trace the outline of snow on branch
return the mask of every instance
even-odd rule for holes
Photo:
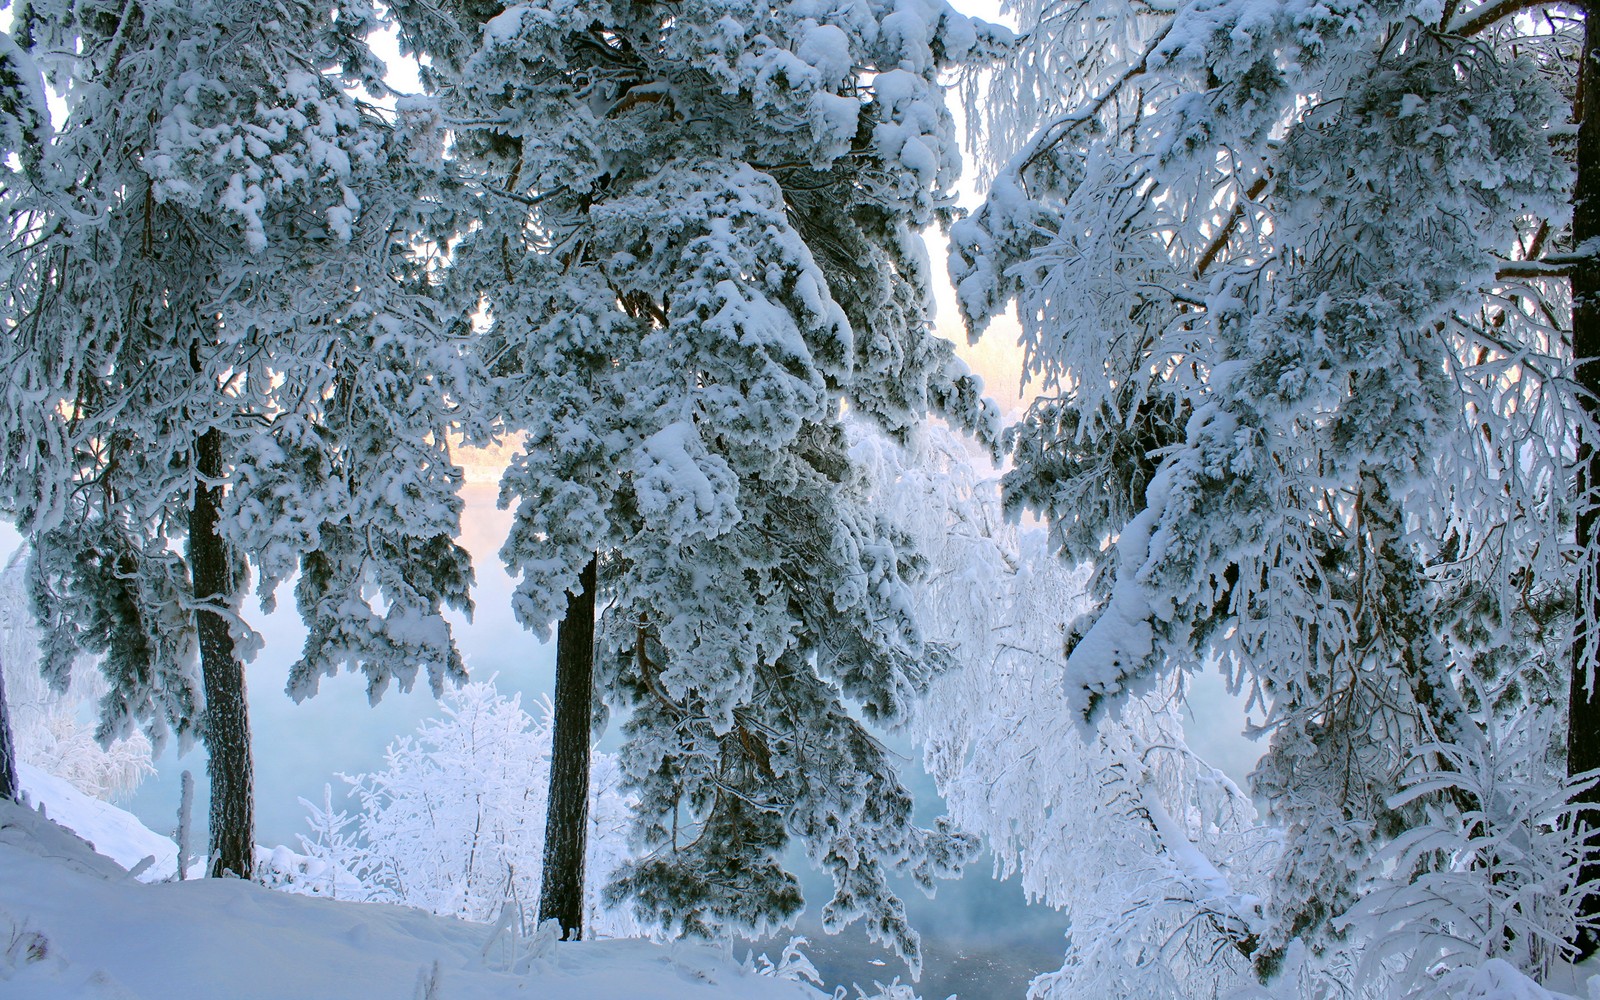
[[[1449,33],[1466,37],[1471,37],[1496,23],[1523,11],[1541,7],[1552,6],[1579,10],[1579,5],[1568,0],[1496,0],[1482,5],[1461,15],[1446,28]]]

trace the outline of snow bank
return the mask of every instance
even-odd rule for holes
[[[149,856],[154,859],[139,877],[153,881],[169,877],[176,872],[177,846],[171,838],[152,832],[129,813],[111,804],[83,793],[67,781],[19,760],[18,771],[21,786],[32,802],[43,805],[48,816],[86,841],[95,851],[126,869],[133,869]],[[3,941],[4,924],[0,924],[0,941]]]
[[[527,996],[555,1000],[817,1000],[824,995],[794,982],[762,976],[731,962],[717,949],[694,945],[660,946],[632,939],[555,945],[520,975],[502,971],[500,949],[490,946],[491,928],[391,905],[356,903],[278,893],[249,882],[210,879],[143,885],[65,829],[24,808],[0,801],[0,996],[36,1000],[157,1000],[215,998],[234,1000],[397,1000],[420,995],[429,981],[438,1000],[481,1000]]]

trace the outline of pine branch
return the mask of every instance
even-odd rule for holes
[[[1578,261],[1558,261],[1547,258],[1539,260],[1514,262],[1496,270],[1495,277],[1501,279],[1553,277],[1570,277]]]
[[[1116,97],[1129,82],[1147,72],[1150,59],[1172,30],[1177,19],[1168,21],[1146,47],[1140,59],[1087,105],[1042,130],[1016,172],[1019,176],[1047,151],[1074,133],[1078,127],[1092,120],[1104,106]]]
[[[1197,264],[1195,272],[1197,278],[1203,277],[1208,269],[1216,260],[1226,245],[1238,224],[1243,218],[1246,205],[1256,199],[1265,191],[1271,176],[1269,171],[1254,182],[1246,193],[1245,198],[1235,203],[1229,218],[1207,248]]]
[[[1152,833],[1170,861],[1185,880],[1198,890],[1192,902],[1208,919],[1213,928],[1247,960],[1253,957],[1261,938],[1248,915],[1239,908],[1243,897],[1233,889],[1228,879],[1190,839],[1156,796],[1143,774],[1134,783],[1137,796],[1137,808],[1148,823]]]
[[[1498,0],[1475,8],[1470,14],[1465,15],[1448,29],[1447,33],[1465,37],[1470,37],[1506,18],[1526,10],[1547,6],[1573,6],[1565,0]]]
[[[1600,257],[1600,238],[1585,241],[1569,253],[1547,255],[1533,260],[1508,261],[1505,266],[1497,268],[1496,278],[1570,277],[1576,267],[1593,262]],[[1542,238],[1534,245],[1533,252],[1542,244]]]

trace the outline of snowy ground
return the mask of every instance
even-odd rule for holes
[[[34,812],[0,800],[0,998],[19,1000],[478,1000],[525,997],[547,1000],[815,1000],[826,995],[795,982],[763,976],[707,946],[661,946],[641,941],[557,942],[512,941],[511,934],[402,907],[296,896],[233,880],[143,883],[70,832]],[[111,806],[67,798],[56,813],[91,823],[110,853],[124,855],[170,844]],[[38,788],[42,776],[34,772],[28,783]]]

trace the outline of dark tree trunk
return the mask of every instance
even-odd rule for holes
[[[1587,113],[1600,99],[1600,33],[1590,20],[1593,6],[1587,6],[1576,114],[1579,120],[1573,212],[1573,236],[1583,258],[1572,273],[1574,359],[1588,359],[1576,368],[1582,403],[1592,421],[1600,422],[1600,361],[1592,360],[1600,357],[1600,264],[1593,253],[1583,253],[1584,244],[1600,236],[1600,113]],[[1578,624],[1569,689],[1568,769],[1570,775],[1600,768],[1600,673],[1596,672],[1600,635],[1589,635],[1584,623],[1600,620],[1600,568],[1591,558],[1581,565],[1576,618]],[[1596,537],[1597,515],[1594,492],[1600,485],[1600,451],[1593,440],[1580,443],[1577,490],[1576,539],[1580,552],[1588,552]],[[1582,795],[1578,821],[1591,838],[1600,830],[1600,794],[1592,789]],[[1591,894],[1585,899],[1582,914],[1590,920],[1600,917],[1600,895]],[[1600,943],[1593,933],[1581,934],[1578,945],[1585,955],[1594,953]],[[1581,877],[1585,881],[1600,880],[1600,865],[1585,864]]]
[[[549,794],[538,921],[558,920],[565,940],[582,939],[590,758],[597,562],[592,558],[580,576],[581,594],[569,594],[565,617],[558,628],[555,695]]]
[[[6,700],[3,673],[0,673],[0,799],[20,801],[21,791],[15,761],[15,749],[10,718]]]
[[[201,735],[209,757],[211,876],[230,874],[242,878],[251,878],[253,861],[253,779],[249,729],[242,663],[238,659],[228,621],[221,611],[230,607],[232,582],[226,549],[216,529],[221,498],[221,433],[213,427],[196,439],[198,480],[189,520],[188,557],[196,604],[219,610],[196,610],[195,616],[206,705]]]

